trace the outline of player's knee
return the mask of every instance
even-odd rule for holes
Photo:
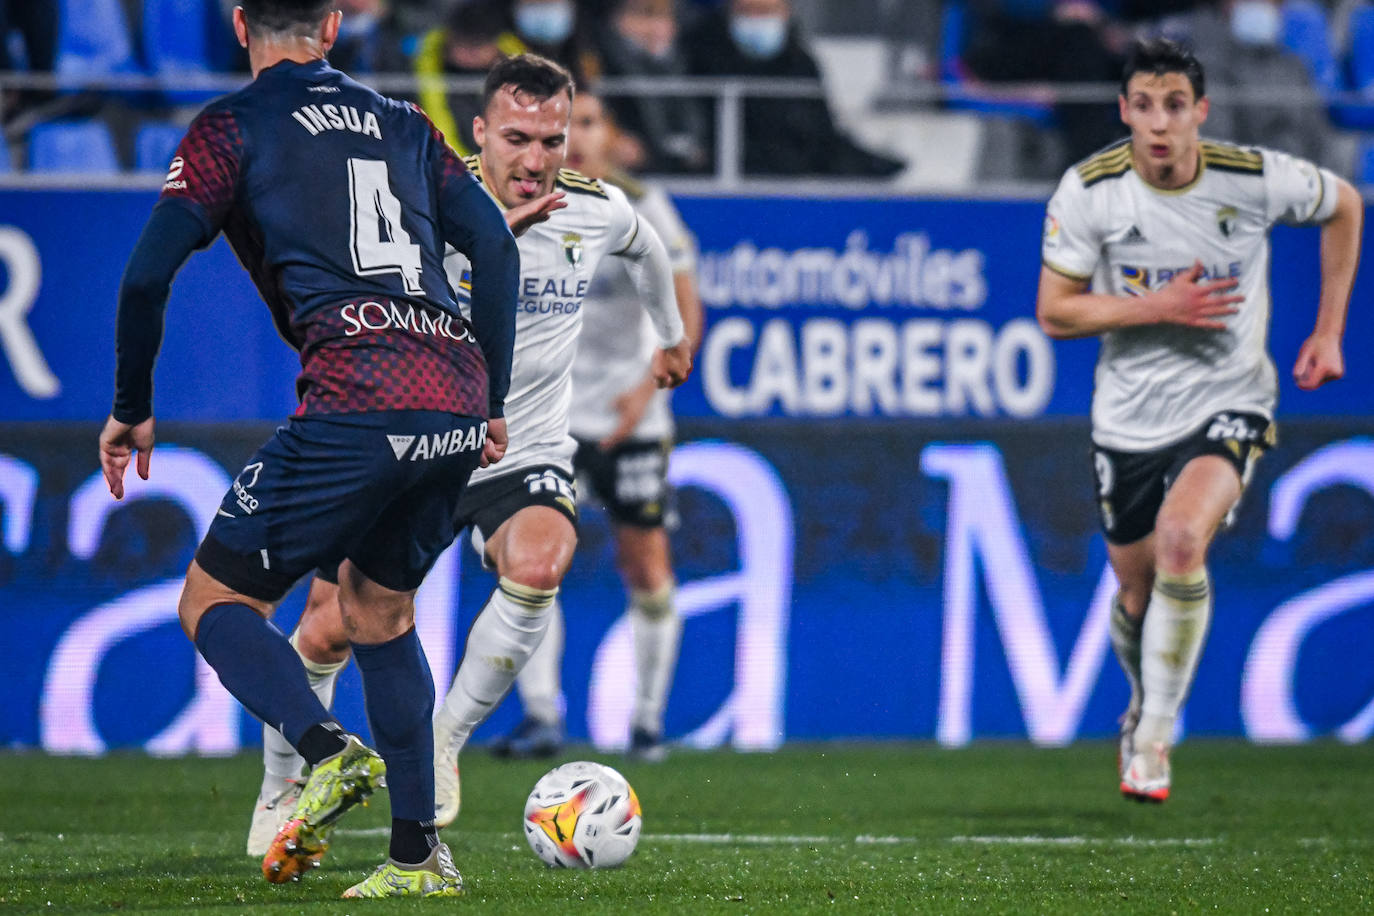
[[[631,589],[631,607],[646,618],[653,620],[663,620],[673,615],[675,608],[675,585],[671,579],[657,588],[643,590]]]
[[[1181,574],[1195,570],[1205,563],[1208,540],[1208,534],[1201,525],[1181,514],[1162,514],[1156,523],[1156,568],[1163,572],[1173,574]]]
[[[501,577],[529,588],[544,591],[557,590],[568,565],[562,550],[556,545],[539,545],[531,548],[505,550],[498,564],[498,571]]]

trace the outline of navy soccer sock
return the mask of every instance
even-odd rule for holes
[[[387,764],[387,780],[393,820],[390,854],[395,861],[410,864],[423,862],[439,841],[434,823],[435,804],[432,715],[435,697],[431,673],[414,627],[386,643],[371,645],[352,643],[353,654],[362,676],[366,710],[376,747]]]
[[[335,730],[339,727],[310,688],[299,657],[281,632],[252,609],[242,604],[223,604],[211,608],[200,619],[195,639],[196,648],[215,671],[223,685],[255,716],[278,730],[299,750],[306,733],[318,738],[317,725],[335,734],[334,741],[313,740],[307,743],[312,754],[301,753],[311,765],[341,748],[344,742]]]

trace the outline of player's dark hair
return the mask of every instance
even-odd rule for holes
[[[574,92],[574,80],[568,69],[553,61],[537,54],[525,53],[498,61],[490,70],[485,81],[483,93],[483,112],[487,110],[494,96],[505,87],[510,87],[514,92],[530,96],[541,103],[561,92],[566,92],[571,103]]]
[[[1202,64],[1190,49],[1175,41],[1165,38],[1150,38],[1135,42],[1128,52],[1121,79],[1121,94],[1126,96],[1130,79],[1138,73],[1147,73],[1160,76],[1170,73],[1181,73],[1187,77],[1193,89],[1195,100],[1200,99],[1205,95],[1205,84]]]
[[[335,0],[240,0],[248,26],[256,34],[272,33],[279,34],[289,34],[304,33],[315,28],[335,7]]]

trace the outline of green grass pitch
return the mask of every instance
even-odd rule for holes
[[[1098,741],[1047,751],[1016,743],[989,743],[951,752],[925,744],[794,744],[775,754],[677,752],[663,765],[641,765],[601,757],[624,771],[643,801],[645,834],[634,857],[620,870],[585,872],[548,870],[532,855],[518,830],[524,797],[547,764],[495,762],[478,748],[464,755],[464,808],[457,826],[445,832],[469,890],[459,901],[338,901],[338,895],[383,859],[388,813],[384,796],[345,818],[324,866],[293,886],[268,886],[242,847],[259,776],[258,758],[160,760],[129,754],[88,761],[22,753],[0,754],[0,911],[47,913],[110,911],[392,913],[451,906],[492,913],[739,913],[835,910],[896,913],[1374,913],[1374,747],[1327,744],[1263,749],[1235,742],[1191,740],[1175,751],[1175,796],[1163,807],[1128,803],[1116,793],[1113,746]]]

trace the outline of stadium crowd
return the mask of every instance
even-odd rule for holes
[[[803,176],[892,179],[934,157],[976,158],[970,178],[1048,181],[1064,167],[1121,135],[1113,87],[1130,39],[1156,33],[1193,45],[1208,69],[1214,104],[1209,136],[1287,150],[1368,182],[1374,173],[1374,108],[1360,98],[1374,91],[1374,5],[1366,0],[957,0],[767,0],[338,0],[345,22],[330,59],[345,72],[389,78],[386,90],[416,100],[461,151],[470,151],[477,78],[497,57],[532,50],[562,62],[584,83],[601,85],[616,127],[615,164],[643,173],[686,176],[721,174],[719,126],[735,114],[719,80],[744,80],[739,127],[740,171],[746,178]],[[0,158],[0,171],[97,172],[161,169],[190,117],[215,92],[180,90],[182,77],[242,73],[247,60],[226,26],[233,0],[0,0],[0,99],[10,156]],[[943,114],[974,121],[980,139],[970,147],[915,140],[902,123],[927,118],[939,137]],[[139,75],[160,78],[163,91],[116,90],[111,82]],[[716,78],[696,89],[681,78]]]

